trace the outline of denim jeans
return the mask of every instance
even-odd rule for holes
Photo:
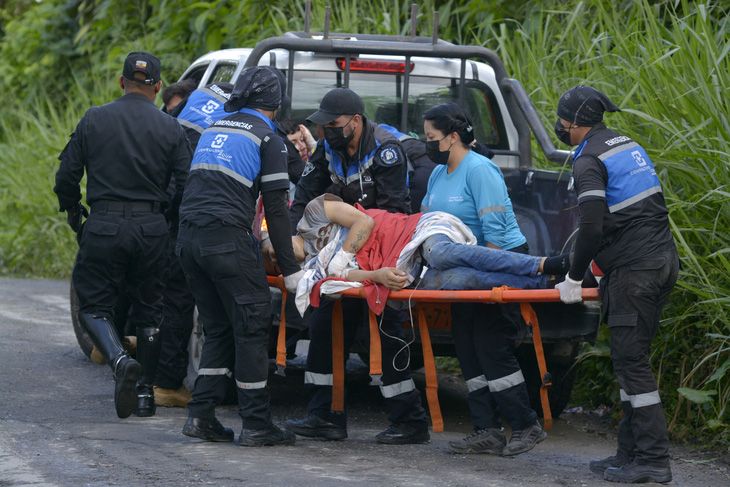
[[[503,285],[523,289],[545,288],[547,281],[547,275],[537,275],[541,258],[517,253],[493,249],[482,246],[459,244],[453,242],[445,235],[440,234],[432,236],[425,240],[422,246],[422,252],[429,268],[418,287],[422,289],[443,290],[470,290],[489,289]]]

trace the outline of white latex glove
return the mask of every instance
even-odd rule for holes
[[[577,303],[582,301],[582,281],[577,281],[572,279],[566,275],[566,280],[556,285],[555,288],[559,290],[561,301],[566,304],[570,304]]]
[[[298,284],[305,272],[304,270],[300,270],[293,274],[284,277],[285,286],[288,292],[296,296],[297,288]]]
[[[355,256],[354,253],[345,251],[344,249],[340,249],[333,257],[328,265],[327,270],[328,276],[337,277],[342,277],[342,273]]]

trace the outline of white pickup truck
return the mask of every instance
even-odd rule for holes
[[[401,132],[423,139],[423,111],[445,102],[459,103],[469,111],[475,121],[475,137],[495,153],[493,160],[502,169],[518,222],[533,255],[556,255],[570,250],[578,223],[577,202],[570,173],[536,169],[533,165],[532,141],[536,141],[547,160],[563,164],[570,152],[557,150],[521,83],[508,77],[506,69],[496,53],[484,47],[454,45],[434,37],[328,34],[326,19],[324,33],[292,32],[259,42],[255,48],[228,49],[211,52],[194,61],[180,79],[194,79],[201,86],[218,81],[234,82],[245,66],[271,65],[283,70],[288,80],[287,88],[292,104],[286,116],[299,123],[316,110],[323,95],[335,87],[350,87],[365,101],[365,115],[374,122],[392,125]],[[581,344],[595,339],[600,317],[599,307],[593,304],[534,303],[538,315],[548,368],[552,378],[550,397],[552,413],[557,417],[568,402],[575,371],[572,367]],[[529,327],[525,326],[518,340],[518,358],[522,364],[535,410],[540,410],[538,390],[541,384]],[[455,356],[446,315],[440,319],[446,326],[430,330],[435,355]],[[296,314],[286,315],[293,343],[307,326]],[[77,327],[80,342],[85,351],[90,348],[83,331]],[[418,346],[412,347],[413,363],[418,364]]]

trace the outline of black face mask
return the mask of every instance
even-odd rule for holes
[[[555,125],[554,129],[556,135],[560,141],[567,145],[572,146],[571,139],[570,129],[566,129],[561,123],[560,119],[557,119]]]
[[[428,141],[425,143],[426,147],[426,154],[434,163],[439,164],[447,164],[450,152],[450,150],[442,151],[440,149],[440,142],[443,138],[439,140]]]
[[[349,121],[343,127],[323,127],[325,140],[326,140],[330,147],[336,150],[345,150],[348,145],[354,136],[354,129],[351,134],[347,136],[344,135],[344,128],[351,122],[354,117],[354,114]]]

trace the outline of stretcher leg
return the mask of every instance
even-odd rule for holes
[[[435,362],[428,329],[428,324],[423,311],[420,307],[418,313],[419,326],[422,345],[426,378],[426,392],[432,424],[432,430],[435,432],[442,432],[444,428],[443,420],[438,399],[438,387]]]
[[[286,314],[285,312],[287,296],[287,292],[285,289],[282,293],[282,302],[280,320],[280,324],[278,334],[277,343],[276,360],[277,368],[276,375],[285,376],[284,370],[286,366]]]
[[[552,385],[547,370],[541,337],[538,320],[535,312],[530,303],[523,301],[520,305],[523,318],[527,324],[532,326],[533,341],[539,370],[541,375],[541,382],[540,395],[544,418],[544,430],[552,430],[552,419],[547,388]]]
[[[382,385],[382,348],[376,314],[371,310],[369,310],[370,349],[369,354],[369,358],[371,382],[370,386],[378,386]]]
[[[344,356],[344,337],[343,322],[342,303],[341,299],[337,299],[334,303],[332,318],[332,348],[333,370],[332,411],[340,412],[344,411],[344,367],[345,363]]]

